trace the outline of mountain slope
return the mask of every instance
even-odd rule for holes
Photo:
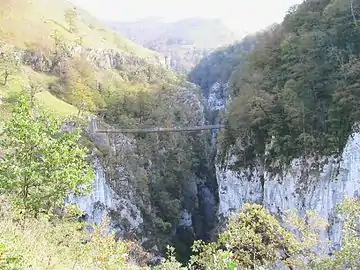
[[[340,204],[348,198],[358,198],[360,188],[359,175],[359,119],[360,85],[359,76],[360,58],[359,33],[360,6],[358,1],[334,0],[309,0],[290,11],[281,25],[275,25],[263,32],[256,35],[256,45],[247,57],[241,59],[241,55],[235,45],[215,52],[204,59],[190,74],[189,78],[203,87],[204,92],[209,94],[208,102],[212,110],[221,110],[224,114],[223,120],[228,126],[218,137],[218,159],[216,169],[219,197],[219,212],[220,219],[240,210],[248,203],[262,204],[281,220],[287,220],[287,213],[312,213],[323,219],[328,224],[324,230],[316,225],[322,235],[317,257],[321,251],[339,259],[343,251],[351,253],[353,249],[346,245],[346,230],[339,215]],[[343,268],[343,262],[336,259],[335,264],[319,268]],[[218,96],[222,101],[211,106],[212,95]],[[356,265],[359,261],[359,256],[355,255]],[[335,254],[342,247],[342,252]],[[354,250],[354,254],[360,253]]]
[[[157,18],[147,18],[134,22],[113,22],[109,23],[112,28],[136,42],[155,51],[159,52],[168,57],[169,65],[177,71],[183,72],[187,72],[197,64],[203,56],[204,56],[210,51],[220,46],[233,43],[238,37],[228,29],[220,20],[214,19],[204,19],[192,18],[170,23],[164,22]]]
[[[78,30],[75,34],[68,31],[68,25],[64,15],[67,10],[74,7],[73,5],[64,1],[57,0],[53,1],[39,0],[28,1],[22,0],[17,1],[13,0],[4,0],[0,2],[0,20],[2,36],[6,36],[6,41],[23,48],[28,44],[36,42],[46,45],[52,45],[51,41],[51,37],[56,31],[62,34],[66,40],[74,41],[81,38],[84,46],[90,48],[114,49],[136,54],[137,56],[148,57],[152,57],[154,53],[116,34],[108,29],[96,19],[80,8],[77,8],[77,21],[76,23]]]
[[[117,127],[138,128],[160,126],[195,126],[204,124],[203,105],[201,94],[198,88],[166,69],[161,60],[161,55],[144,48],[112,32],[81,9],[74,10],[72,5],[60,0],[49,1],[41,0],[8,0],[0,2],[1,17],[0,54],[0,122],[6,116],[16,95],[22,90],[41,101],[47,108],[64,117],[73,119],[76,123],[88,125],[88,116],[97,116],[101,125],[109,129]],[[159,254],[172,237],[171,232],[178,227],[182,212],[186,211],[191,214],[200,212],[202,207],[198,199],[197,185],[207,181],[210,169],[207,158],[208,132],[189,134],[131,134],[127,136],[120,134],[107,136],[86,128],[86,134],[83,139],[94,155],[96,169],[104,184],[110,187],[120,203],[114,205],[108,213],[120,236],[144,240],[149,248],[157,247]],[[87,214],[91,216],[98,210],[99,205],[105,207],[97,197],[90,197],[95,200],[92,209]],[[197,237],[201,237],[203,222],[200,217],[196,225]],[[133,231],[130,225],[133,218],[143,221]],[[190,230],[188,240],[194,238],[195,230]],[[103,190],[95,190],[97,194]]]
[[[83,83],[88,86],[86,92],[91,93],[91,99],[98,99],[97,103],[104,103],[94,96],[99,96],[99,91],[95,87],[95,80],[99,85],[114,84],[116,80],[124,86],[130,84],[152,84],[157,74],[161,74],[171,80],[176,78],[162,67],[162,56],[130,41],[113,32],[86,12],[78,8],[75,9],[75,16],[72,20],[76,29],[71,30],[69,21],[66,17],[67,12],[74,10],[74,6],[65,1],[57,0],[53,1],[37,0],[30,1],[24,0],[15,1],[11,0],[5,0],[0,2],[0,41],[4,50],[14,50],[21,54],[22,60],[30,69],[25,69],[15,76],[9,76],[10,81],[24,85],[28,85],[34,75],[42,92],[48,90],[59,98],[75,106],[75,102],[71,98],[69,79],[79,79],[74,77],[76,73],[82,76],[87,72],[88,81]],[[0,87],[0,91],[5,92],[11,86],[7,85]],[[53,78],[50,82],[45,78],[49,76]],[[115,73],[109,69],[116,69]],[[151,69],[152,75],[148,74]]]
[[[157,42],[161,44],[170,43],[179,44],[183,43],[189,45],[193,45],[200,48],[214,48],[231,43],[236,39],[236,35],[232,32],[218,19],[207,19],[191,18],[178,21],[172,23],[163,21],[159,18],[154,17],[150,17],[134,22],[109,22],[109,25],[118,32],[123,34],[134,41],[145,46]]]
[[[238,168],[251,164],[259,157],[263,157],[266,166],[274,169],[287,164],[295,158],[310,156],[320,157],[326,155],[337,155],[341,153],[350,135],[357,130],[356,124],[359,120],[359,104],[360,100],[358,75],[360,63],[360,47],[358,42],[360,35],[358,24],[360,6],[358,2],[351,3],[344,0],[323,0],[319,1],[306,1],[288,14],[283,23],[263,33],[260,43],[251,55],[242,70],[234,72],[230,81],[230,90],[232,94],[232,100],[227,118],[229,129],[225,132],[224,143],[224,154],[231,148],[239,159],[234,166]]]

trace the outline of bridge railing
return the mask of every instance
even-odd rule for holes
[[[92,125],[92,130],[96,133],[147,133],[170,132],[188,132],[195,131],[210,130],[226,128],[224,127],[226,126],[221,124],[215,125],[192,126],[182,127],[170,127],[172,128],[166,127],[140,128],[128,129],[130,128],[122,129],[123,128],[117,129],[111,127],[111,126],[107,125],[96,119],[91,119]]]

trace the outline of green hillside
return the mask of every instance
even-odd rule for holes
[[[284,211],[275,216],[265,206],[245,203],[242,210],[230,217],[226,228],[222,226],[221,197],[211,195],[228,191],[216,183],[218,176],[229,183],[227,190],[235,186],[230,178],[239,177],[239,181],[250,181],[242,190],[261,205],[265,193],[264,169],[277,169],[298,156],[307,162],[309,156],[318,158],[341,152],[350,134],[358,129],[360,118],[360,5],[358,1],[337,0],[308,0],[298,7],[291,10],[283,23],[227,48],[222,48],[204,60],[188,77],[207,91],[214,82],[228,83],[231,98],[225,113],[226,128],[217,139],[221,143],[216,150],[213,143],[214,132],[173,132],[121,134],[95,134],[84,128],[90,114],[100,116],[104,128],[126,128],[198,126],[207,123],[203,95],[199,88],[174,74],[159,62],[158,55],[113,33],[85,12],[61,0],[0,0],[0,269],[148,270],[247,269],[359,269],[360,255],[359,221],[360,201],[352,189],[356,174],[352,168],[343,172],[337,184],[331,180],[327,185],[319,167],[314,168],[321,178],[320,189],[335,200],[323,200],[331,211],[324,221],[314,213],[325,214],[322,207],[308,212],[304,203],[298,216],[296,211]],[[218,152],[227,164],[231,155],[236,164],[228,169],[247,168],[240,174],[218,171],[215,161]],[[88,214],[67,203],[75,197],[88,196],[96,178],[93,196],[84,198]],[[355,198],[336,206],[342,200],[333,189],[341,185]],[[300,192],[311,172],[306,165],[295,194]],[[325,236],[330,232],[340,241],[334,250]],[[175,39],[173,45],[191,49],[193,45]],[[75,130],[64,124],[64,117],[81,127]],[[315,190],[310,203],[326,198]],[[105,212],[110,216],[98,225],[86,221],[102,219]],[[262,187],[250,183],[253,170]],[[350,161],[359,157],[350,150],[347,154]],[[301,205],[307,197],[299,193],[297,197]],[[339,236],[337,224],[342,224],[342,232]],[[332,175],[336,168],[331,162],[330,169]],[[275,177],[274,182],[289,178]]]
[[[317,158],[327,155],[336,155],[341,153],[350,135],[357,130],[357,124],[360,119],[359,109],[360,99],[359,77],[360,57],[360,34],[359,21],[360,7],[359,3],[342,0],[322,0],[320,1],[306,1],[297,8],[290,11],[282,24],[274,27],[258,35],[259,44],[250,56],[241,70],[234,70],[230,80],[230,91],[232,95],[232,101],[228,111],[227,119],[229,126],[223,139],[223,154],[230,150],[239,157],[236,168],[252,164],[261,156],[267,167],[277,169],[294,159],[309,156]]]
[[[200,125],[202,121],[201,93],[198,89],[164,67],[158,59],[159,55],[129,41],[106,29],[103,25],[86,13],[60,0],[53,1],[37,0],[1,1],[0,72],[1,120],[9,117],[11,106],[21,90],[26,91],[57,116],[69,118],[82,123],[90,115],[96,115],[113,127],[138,128],[142,127]],[[181,210],[184,204],[197,205],[186,196],[188,183],[195,180],[192,176],[201,168],[208,166],[201,156],[206,156],[207,134],[178,134],[173,135],[165,134],[135,134],[127,136],[135,142],[134,152],[124,160],[118,153],[123,149],[114,150],[103,146],[99,146],[84,135],[81,139],[95,152],[105,168],[108,182],[118,193],[124,192],[118,184],[117,167],[129,166],[134,176],[127,179],[136,204],[144,216],[144,225],[151,244],[163,249],[170,240],[173,227],[177,225]],[[208,173],[203,168],[201,174]]]
[[[159,55],[124,38],[108,29],[96,19],[84,11],[64,1],[58,0],[53,1],[37,0],[30,1],[24,0],[13,1],[5,0],[0,3],[0,37],[1,47],[7,56],[2,61],[2,68],[11,71],[5,85],[0,85],[0,95],[6,95],[19,88],[36,89],[36,95],[49,107],[62,114],[73,113],[78,110],[80,105],[79,96],[87,101],[81,110],[94,112],[99,109],[106,107],[104,94],[105,90],[111,92],[120,85],[122,89],[145,89],[153,85],[160,86],[164,83],[176,82],[176,77],[160,66]],[[15,64],[20,53],[23,65],[12,68]]]
[[[52,46],[53,44],[51,37],[54,33],[54,31],[58,31],[66,40],[74,42],[81,37],[84,46],[90,48],[95,48],[114,49],[135,54],[140,57],[153,57],[154,53],[120,36],[107,28],[96,19],[83,10],[77,7],[78,14],[76,23],[78,30],[75,34],[68,31],[68,24],[64,16],[66,11],[74,7],[73,5],[65,1],[57,0],[52,1],[42,0],[34,0],[30,1],[24,0],[4,0],[0,2],[0,22],[2,35],[6,41],[22,48],[26,48],[27,45],[34,43],[39,43],[43,46]]]

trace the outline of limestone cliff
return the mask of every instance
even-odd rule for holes
[[[287,210],[297,210],[301,217],[306,211],[313,210],[322,218],[328,222],[328,230],[323,234],[324,240],[330,240],[329,251],[339,248],[341,244],[341,219],[336,212],[336,207],[347,197],[352,198],[360,196],[360,134],[355,134],[349,139],[340,160],[332,157],[325,158],[322,169],[309,159],[304,162],[300,160],[294,160],[289,168],[279,174],[273,174],[266,171],[260,166],[253,169],[242,170],[239,172],[235,172],[227,168],[221,169],[217,166],[217,177],[219,188],[219,193],[220,203],[218,212],[220,216],[228,217],[232,211],[240,210],[245,202],[258,203],[262,204],[278,217],[283,217]],[[228,165],[232,162],[229,160]]]
[[[100,161],[97,158],[94,163],[96,175],[93,185],[93,190],[91,194],[87,196],[72,199],[72,202],[76,203],[85,214],[85,220],[95,224],[99,225],[104,221],[107,216],[111,216],[113,214],[117,214],[117,218],[112,218],[110,224],[113,231],[115,231],[118,237],[124,237],[133,234],[138,234],[142,232],[143,219],[140,211],[134,202],[136,201],[131,191],[127,194],[117,194],[107,181],[108,181],[104,168]]]
[[[355,133],[349,138],[340,158],[326,157],[316,162],[310,158],[305,160],[296,159],[292,161],[291,165],[285,170],[275,174],[265,170],[263,165],[259,162],[254,168],[243,169],[239,171],[233,171],[230,167],[237,160],[229,153],[225,166],[216,165],[216,174],[219,200],[218,215],[221,221],[230,216],[232,212],[240,210],[245,203],[257,203],[262,204],[281,219],[287,210],[296,210],[301,217],[308,211],[314,211],[328,223],[328,228],[322,234],[325,251],[330,253],[341,246],[341,218],[336,211],[337,206],[347,197],[352,198],[360,196],[360,134]],[[216,111],[224,107],[226,100],[212,98],[218,96],[223,96],[224,85],[216,82],[210,89],[208,104],[211,110]]]
[[[104,69],[120,69],[127,66],[133,66],[138,68],[146,66],[150,64],[164,68],[166,67],[166,62],[164,57],[159,54],[155,54],[150,57],[141,57],[125,52],[109,49],[97,49],[87,48],[76,45],[68,45],[63,49],[64,51],[63,59],[67,59],[77,55],[82,55],[97,68]],[[56,71],[59,63],[54,62],[54,58],[49,50],[35,48],[37,49],[28,49],[21,52],[21,57],[25,65],[31,66],[35,71],[48,72]]]

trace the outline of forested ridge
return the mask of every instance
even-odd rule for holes
[[[224,135],[221,149],[225,156],[230,148],[239,157],[236,167],[251,165],[256,159],[261,158],[269,168],[279,161],[283,166],[296,157],[313,156],[317,157],[341,153],[348,138],[357,128],[356,124],[359,120],[359,84],[358,80],[360,48],[359,44],[360,32],[358,21],[360,14],[360,3],[356,1],[307,1],[290,10],[282,24],[274,26],[269,30],[258,34],[259,43],[245,62],[241,70],[233,72],[229,84],[229,90],[233,100],[228,109],[227,123],[228,128]]]

